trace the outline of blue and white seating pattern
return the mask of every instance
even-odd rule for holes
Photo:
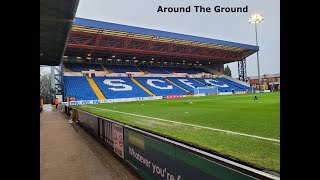
[[[220,92],[224,92],[241,91],[245,91],[247,88],[250,91],[254,89],[249,87],[248,87],[230,80],[229,80],[225,78],[197,78],[197,80],[206,84],[210,84],[218,87],[218,89]]]
[[[107,99],[123,98],[142,97],[146,97],[151,96],[147,93],[130,79],[131,78],[125,77],[92,77],[101,91]],[[65,95],[69,97],[74,96],[78,100],[93,100],[98,99],[96,95],[92,89],[86,78],[81,76],[64,76]],[[170,83],[161,77],[136,77],[135,79],[157,96],[182,95],[188,94],[185,91]],[[252,90],[245,86],[227,79],[225,78],[197,78],[197,80],[205,84],[210,84],[218,87],[219,92],[245,91],[245,89]],[[193,93],[194,91],[194,87],[201,87],[206,86],[191,78],[177,77],[169,77],[168,79],[173,82],[189,91]]]
[[[201,82],[206,84],[206,85],[210,84],[210,85],[218,87],[218,90],[221,92],[232,92],[232,90],[233,90],[237,91],[232,87],[231,87],[227,84],[222,81],[221,81],[217,78],[198,78],[196,79],[200,81]]]
[[[136,77],[135,79],[139,82],[145,87],[151,91],[151,92],[157,96],[177,95],[182,95],[187,94],[187,92],[173,85],[164,79],[165,78],[158,77],[152,78],[154,77]]]
[[[225,78],[219,78],[219,79],[228,84],[232,86],[234,86],[241,89],[243,91],[245,91],[247,88],[250,92],[251,91],[255,90],[251,87],[248,87],[243,85],[230,80]]]
[[[149,94],[127,77],[93,77],[94,80],[99,88],[107,99],[140,97],[146,97],[150,96]],[[176,77],[168,77],[168,79],[183,88],[193,93],[195,87],[202,87],[209,84],[218,87],[219,92],[245,91],[247,89],[250,91],[254,89],[225,78],[198,78]],[[92,88],[85,77],[73,76],[64,76],[65,88],[65,96],[74,96],[78,100],[91,100],[98,99]],[[121,65],[109,65],[105,64],[104,66],[109,70],[116,73],[137,72],[144,71],[153,74],[166,74],[175,72],[180,73],[187,73],[192,74],[206,71],[202,69],[192,68],[164,67],[137,66]],[[187,92],[172,84],[161,77],[136,77],[135,79],[141,83],[145,87],[157,96],[180,95],[188,94]],[[76,72],[86,71],[90,69],[94,69],[98,71],[105,71],[100,64],[78,63],[65,63],[65,67]],[[199,83],[198,81],[202,82],[203,84]]]
[[[191,92],[192,93],[194,93],[194,88],[197,87],[203,87],[204,85],[196,81],[191,78],[175,77],[169,77],[168,79],[175,83],[176,84]]]
[[[107,99],[124,98],[142,97],[146,97],[151,96],[143,90],[129,78],[127,77],[93,77],[94,80],[97,85],[101,91]]]

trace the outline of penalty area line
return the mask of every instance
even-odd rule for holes
[[[253,138],[265,140],[269,141],[278,142],[280,143],[280,140],[276,139],[263,137],[259,136],[253,135],[227,130],[220,129],[208,127],[197,125],[180,122],[173,121],[159,118],[152,117],[136,114],[119,111],[107,109],[100,108],[83,105],[86,107],[100,110],[104,111],[108,111],[120,113],[129,115],[134,116],[140,117],[157,120],[161,121],[174,123],[189,126],[205,129],[216,131],[233,134],[236,135],[244,136]]]

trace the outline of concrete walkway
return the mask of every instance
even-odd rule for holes
[[[138,179],[138,177],[133,173],[123,164],[116,160],[111,153],[100,144],[91,140],[95,145],[95,147],[100,146],[99,149],[100,153],[95,152],[93,148],[88,146],[88,136],[85,140],[79,133],[79,130],[74,129],[75,124],[69,124],[64,113],[61,113],[55,110],[55,108],[50,105],[45,105],[44,110],[40,115],[40,176],[41,180],[55,180],[59,179],[68,180],[100,180],[123,179]],[[108,157],[97,157],[97,154],[101,154]],[[111,163],[115,164],[118,167],[112,167]]]

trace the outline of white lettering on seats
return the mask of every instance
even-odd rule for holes
[[[191,83],[188,79],[178,79],[179,81],[187,85],[188,86],[189,86],[193,88],[196,88],[192,85],[192,81]]]
[[[205,79],[205,83],[206,82],[212,85],[220,87],[230,87],[226,84],[220,85],[216,83],[219,83],[219,81],[212,79]]]
[[[121,88],[107,88],[114,91],[130,91],[132,90],[132,86],[126,85],[128,84],[118,83],[113,83],[116,82],[125,82],[124,80],[118,79],[106,79],[102,82],[105,84],[110,86],[119,87],[123,87]]]
[[[165,89],[173,89],[173,86],[171,85],[169,85],[165,87],[161,87],[154,84],[152,83],[155,82],[165,83],[165,81],[158,79],[148,79],[147,82],[147,84],[155,88],[164,90]]]

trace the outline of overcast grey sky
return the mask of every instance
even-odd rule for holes
[[[167,31],[210,38],[255,45],[255,36],[254,25],[247,23],[252,13],[260,13],[264,18],[264,22],[258,25],[258,38],[260,49],[259,55],[260,63],[260,75],[280,72],[280,0],[80,0],[76,16],[79,17],[122,24]],[[211,7],[212,9],[216,6],[244,6],[248,5],[248,13],[215,13],[217,12],[205,13],[194,12],[188,13],[157,13],[157,10],[160,5],[164,7],[173,6],[178,6],[182,7],[199,5]],[[247,72],[248,76],[257,75],[257,68],[256,55],[255,54],[247,58]],[[237,63],[230,63],[229,65],[232,71],[232,77],[238,77]]]

